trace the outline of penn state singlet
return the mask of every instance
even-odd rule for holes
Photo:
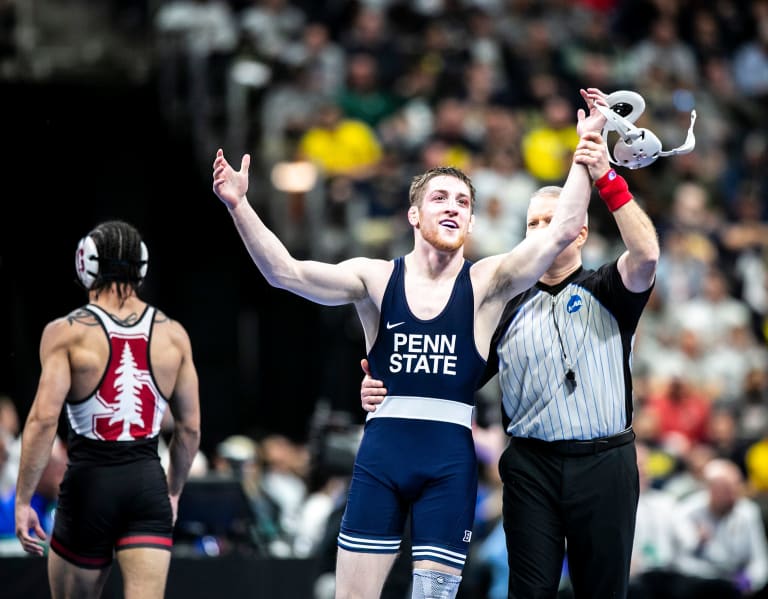
[[[423,320],[413,316],[406,301],[404,258],[397,258],[382,301],[379,331],[368,356],[372,374],[384,382],[388,394],[375,411],[369,414],[354,465],[347,503],[337,542],[345,551],[390,554],[399,552],[406,519],[410,514],[412,560],[429,560],[460,569],[464,566],[472,534],[477,491],[477,464],[471,428],[475,391],[487,364],[477,351],[474,340],[474,300],[469,271],[471,263],[466,261],[456,279],[451,296],[442,312],[433,319]]]
[[[382,301],[379,331],[368,357],[373,376],[384,381],[389,394],[384,402],[367,418],[388,417],[414,418],[452,422],[470,427],[475,393],[486,363],[477,350],[474,338],[474,297],[469,274],[471,262],[466,261],[456,279],[452,294],[443,311],[433,319],[423,320],[415,317],[408,306],[405,291],[405,258],[396,258],[393,271]]]

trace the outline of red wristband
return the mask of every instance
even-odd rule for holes
[[[614,169],[612,169],[594,182],[597,188],[600,196],[611,212],[614,212],[634,198],[629,191],[626,180],[621,176],[616,173]]]

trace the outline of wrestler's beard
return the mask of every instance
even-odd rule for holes
[[[466,232],[462,232],[459,236],[451,239],[446,239],[440,235],[440,225],[434,226],[425,226],[421,225],[421,234],[424,240],[426,241],[436,249],[440,251],[444,251],[451,252],[460,249],[464,244],[466,236]]]

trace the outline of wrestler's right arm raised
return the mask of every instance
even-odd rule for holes
[[[353,258],[337,264],[330,264],[308,260],[298,260],[292,257],[288,250],[272,231],[268,229],[247,200],[248,176],[250,157],[247,153],[242,158],[240,169],[236,171],[224,157],[223,151],[219,148],[213,166],[213,191],[228,208],[238,231],[251,257],[271,286],[287,290],[317,303],[327,305],[340,305],[365,299],[368,295],[364,274],[373,261],[366,258]]]

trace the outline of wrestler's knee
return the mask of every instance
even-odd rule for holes
[[[462,577],[457,575],[435,570],[421,569],[413,569],[413,582],[412,599],[455,599]]]

